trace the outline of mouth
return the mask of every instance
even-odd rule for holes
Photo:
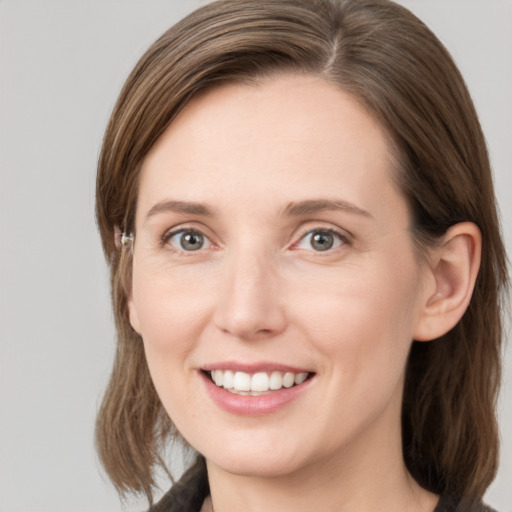
[[[286,372],[278,371],[249,373],[243,371],[239,371],[216,369],[211,370],[203,370],[204,375],[212,381],[217,387],[222,388],[232,394],[244,396],[261,396],[268,395],[286,389],[298,386],[302,384],[313,376],[314,372]]]

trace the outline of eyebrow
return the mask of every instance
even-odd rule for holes
[[[171,200],[163,201],[156,204],[147,212],[146,219],[147,219],[160,213],[165,213],[169,212],[202,216],[210,217],[213,216],[212,210],[203,203],[190,202]]]
[[[313,214],[328,210],[339,210],[364,216],[370,218],[374,217],[368,212],[349,202],[341,200],[325,199],[314,199],[312,200],[306,200],[298,202],[290,202],[285,208],[283,212],[283,216],[301,216]]]
[[[360,215],[371,218],[374,218],[370,213],[349,202],[341,200],[325,199],[314,199],[297,202],[291,202],[287,204],[282,213],[283,216],[299,216],[310,215],[328,210],[339,210]],[[195,215],[209,217],[213,216],[212,210],[206,205],[202,203],[171,200],[166,200],[156,204],[147,212],[146,219],[158,214],[171,212],[175,213]]]

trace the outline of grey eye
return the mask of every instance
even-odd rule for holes
[[[341,235],[329,230],[313,230],[306,234],[300,241],[297,247],[301,249],[313,250],[317,252],[323,252],[340,246],[344,241]]]
[[[169,243],[175,248],[181,250],[189,252],[196,251],[203,249],[210,240],[201,233],[197,231],[189,230],[183,230],[173,234],[169,239]]]

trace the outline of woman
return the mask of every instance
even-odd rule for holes
[[[119,492],[145,492],[151,504],[155,467],[164,466],[163,449],[172,436],[182,439],[198,452],[197,461],[153,510],[310,510],[449,511],[486,510],[480,501],[496,470],[498,449],[495,404],[500,375],[500,294],[507,277],[485,142],[469,95],[451,58],[433,34],[407,10],[385,0],[223,0],[200,8],[166,32],[143,56],[124,86],[106,131],[98,169],[97,213],[104,249],[110,264],[119,345],[112,375],[98,418],[97,439],[101,460]]]

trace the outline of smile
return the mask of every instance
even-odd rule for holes
[[[312,389],[316,380],[316,373],[302,368],[295,368],[280,364],[259,362],[259,363],[243,365],[239,363],[226,362],[208,365],[199,372],[208,395],[219,408],[231,414],[253,417],[275,413],[287,407],[305,395],[309,395],[308,390]]]
[[[309,372],[302,372],[298,373],[277,371],[267,372],[248,373],[241,371],[223,370],[217,369],[208,372],[212,381],[218,386],[234,394],[250,396],[259,396],[271,393],[285,388],[289,388],[301,384],[307,380]]]

